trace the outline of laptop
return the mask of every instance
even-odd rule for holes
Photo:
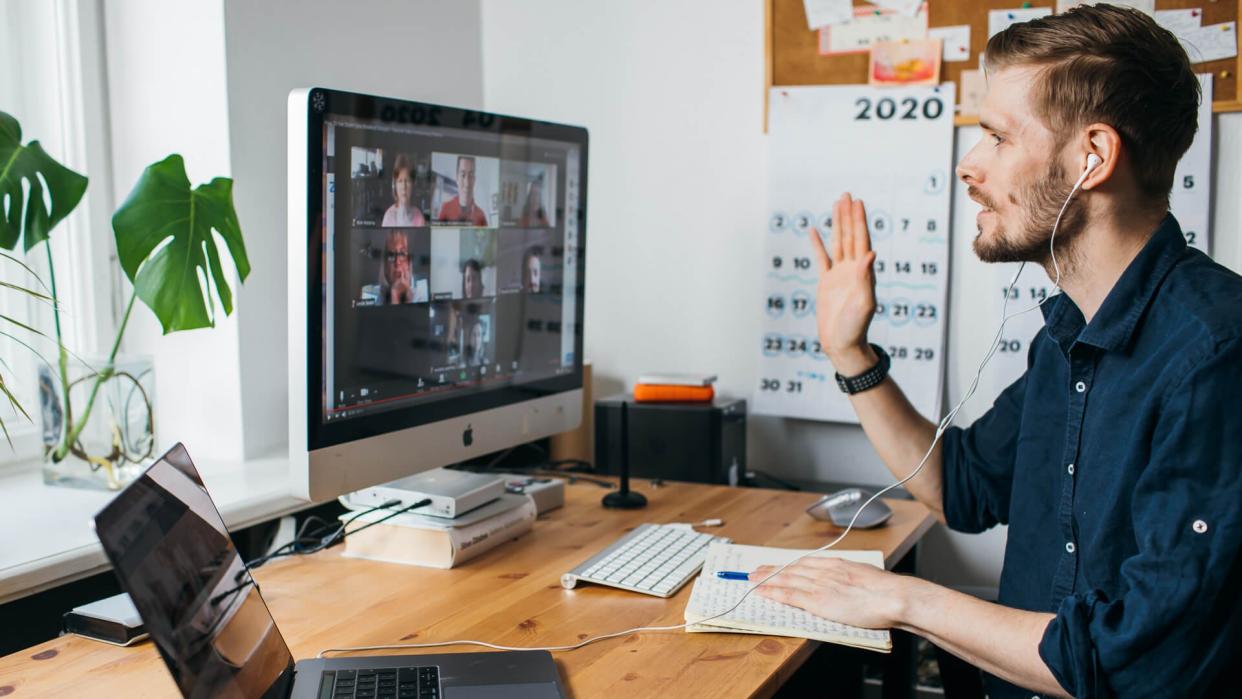
[[[294,661],[260,593],[259,587],[235,548],[218,511],[183,445],[177,444],[95,516],[95,530],[124,590],[128,593],[184,697],[431,698],[435,699],[556,698],[566,696],[555,665],[547,651],[493,652],[421,655],[350,657]]]

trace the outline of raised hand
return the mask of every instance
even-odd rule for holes
[[[398,267],[397,280],[391,285],[389,303],[394,304],[403,304],[413,302],[412,273],[408,265],[403,268]]]
[[[875,254],[871,249],[864,203],[845,193],[834,205],[833,221],[832,252],[830,256],[818,232],[810,237],[820,273],[817,294],[816,313],[819,337],[823,350],[839,373],[848,376],[860,374],[873,366],[878,359],[867,343],[867,330],[876,309],[874,266]]]

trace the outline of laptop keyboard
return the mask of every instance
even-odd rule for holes
[[[319,699],[441,699],[438,666],[428,667],[376,668],[353,670],[329,670],[322,673]]]

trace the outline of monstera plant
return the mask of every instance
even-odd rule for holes
[[[70,389],[84,379],[71,380],[71,361],[82,361],[63,343],[61,313],[51,246],[50,232],[77,207],[87,188],[88,178],[63,166],[45,152],[36,140],[22,145],[20,123],[13,117],[0,111],[0,248],[11,252],[20,245],[25,255],[46,255],[47,293],[20,287],[16,290],[47,300],[52,307],[56,353],[54,390],[60,393],[60,429],[44,430],[46,458],[54,463],[73,456],[88,462],[95,469],[107,469],[110,483],[117,463],[131,457],[115,439],[108,453],[87,453],[80,441],[102,387],[117,376],[116,358],[136,300],[141,300],[158,318],[165,333],[215,326],[217,298],[226,315],[233,311],[232,291],[221,257],[226,250],[242,282],[251,270],[232,200],[232,179],[219,178],[192,188],[181,156],[174,154],[147,167],[112,219],[117,257],[133,287],[108,355],[87,373],[89,392],[77,415],[70,400]],[[0,319],[31,333],[43,332],[8,318]],[[7,388],[1,388],[5,396],[15,403]],[[21,265],[14,255],[5,256]]]

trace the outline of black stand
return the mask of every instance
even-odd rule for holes
[[[620,490],[609,493],[602,498],[602,505],[609,508],[626,509],[637,509],[647,506],[647,500],[644,494],[629,489],[629,455],[627,401],[621,403],[621,459]]]

